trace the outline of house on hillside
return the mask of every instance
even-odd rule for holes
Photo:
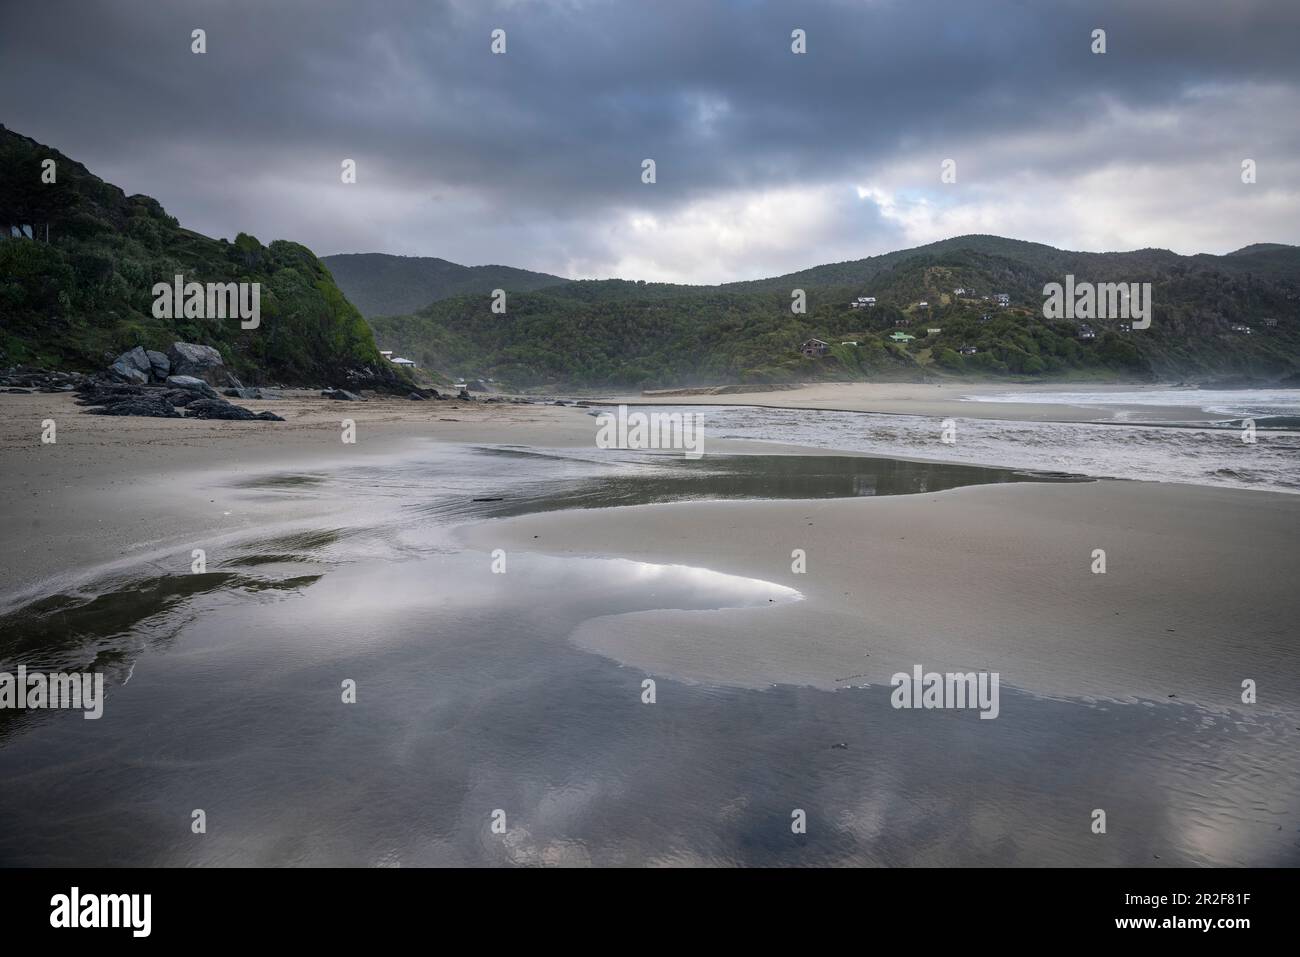
[[[1231,331],[1242,334],[1251,335],[1252,331],[1249,325],[1238,323],[1230,325]]]
[[[876,297],[858,296],[850,305],[854,308],[870,308],[876,305]]]
[[[1010,303],[1010,294],[1001,293],[995,294],[994,299],[999,307],[1007,307]]]
[[[889,336],[890,340],[892,341],[901,343],[913,341],[916,337],[905,333],[896,331]]]
[[[957,287],[953,289],[954,295],[960,296],[964,296],[969,293],[973,294],[973,290],[968,290],[964,287]]]
[[[916,308],[928,309],[929,305],[928,301],[920,301],[915,304]]]
[[[841,344],[843,346],[851,346],[855,347],[859,346],[859,341],[855,340],[849,340],[847,341],[842,341]]]
[[[824,356],[829,348],[829,343],[819,339],[814,338],[806,341],[800,347],[801,354],[809,358],[819,358]]]
[[[1118,332],[1126,333],[1131,331],[1131,322],[1125,321],[1121,321],[1116,326]]]
[[[938,335],[942,332],[942,328],[936,327],[934,328],[928,328],[926,331],[928,336],[933,336]]]
[[[978,322],[982,324],[987,323],[992,319],[992,314],[982,314],[979,319]]]
[[[959,353],[964,356],[974,355],[978,352],[977,348],[971,345],[962,345],[959,349]]]
[[[906,326],[910,324],[910,319],[904,317],[902,318],[895,319],[894,323],[896,327]]]
[[[416,365],[415,361],[402,357],[391,357],[390,360],[392,364],[405,367],[412,367]]]
[[[1077,332],[1077,338],[1084,340],[1091,340],[1096,338],[1096,332],[1092,327],[1086,324],[1081,324]]]
[[[1278,318],[1265,318],[1261,320],[1262,325],[1269,328],[1276,328],[1278,324]]]

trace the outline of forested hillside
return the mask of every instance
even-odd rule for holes
[[[127,195],[58,151],[0,126],[0,365],[26,364],[85,371],[102,368],[111,357],[137,345],[164,351],[176,339],[216,347],[233,370],[248,383],[276,382],[314,384],[342,381],[396,386],[401,382],[393,367],[379,356],[371,330],[309,249],[283,239],[266,246],[242,232],[233,241],[215,240],[181,227],[154,198]],[[244,330],[236,319],[154,318],[152,287],[157,282],[171,283],[177,273],[190,282],[261,282],[260,325]],[[54,183],[42,182],[43,160],[54,159]]]

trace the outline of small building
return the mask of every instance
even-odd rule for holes
[[[894,332],[889,337],[891,341],[898,342],[900,343],[913,341],[916,337],[906,333],[900,332]]]
[[[1001,293],[995,294],[994,298],[998,306],[1003,307],[1009,306],[1010,300],[1009,294]]]
[[[970,293],[974,291],[968,290],[964,287],[957,287],[953,289],[953,294],[960,296],[964,296]]]
[[[992,319],[992,314],[982,314],[979,319],[978,322],[982,324],[987,323]]]
[[[858,296],[850,305],[854,308],[873,308],[876,304],[876,297]]]
[[[1252,333],[1251,327],[1245,324],[1237,323],[1230,326],[1232,332],[1249,335]]]
[[[416,365],[415,361],[402,357],[393,357],[389,360],[395,365],[408,367],[412,367]]]
[[[893,320],[896,327],[906,326],[910,324],[910,319],[905,317]]]
[[[943,330],[940,328],[936,327],[926,329],[927,335],[932,336],[940,334]]]
[[[1276,328],[1278,324],[1278,318],[1265,318],[1261,320],[1261,324],[1266,327],[1272,328]]]
[[[857,347],[860,343],[856,340],[852,340],[848,341],[842,341],[840,345],[847,346],[852,346]]]
[[[819,339],[813,338],[803,343],[800,347],[801,354],[809,358],[819,358],[824,356],[829,348],[829,343]]]
[[[1092,327],[1086,324],[1082,324],[1079,328],[1077,333],[1077,337],[1082,340],[1091,340],[1096,338],[1096,332]]]
[[[921,301],[915,304],[917,308],[929,308],[929,304],[928,301]]]
[[[1121,321],[1116,326],[1118,332],[1126,333],[1131,331],[1131,322],[1125,321]]]
[[[393,350],[380,350],[380,355],[387,359],[391,359],[393,354]]]
[[[959,353],[964,356],[974,355],[978,352],[977,348],[971,345],[962,345],[959,349]]]

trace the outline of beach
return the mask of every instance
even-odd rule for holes
[[[1280,492],[1110,479],[1059,481],[1024,473],[906,470],[841,450],[712,438],[700,474],[681,471],[677,457],[600,456],[591,444],[596,422],[583,407],[385,400],[343,404],[299,393],[248,406],[284,415],[284,424],[84,416],[67,395],[2,396],[5,662],[106,667],[112,676],[102,723],[60,715],[0,727],[0,769],[10,783],[0,809],[12,821],[44,806],[57,827],[33,844],[11,829],[0,845],[5,863],[89,862],[104,855],[130,863],[502,864],[831,863],[918,864],[1294,864],[1300,861],[1299,675],[1293,578],[1300,556],[1300,497]],[[971,713],[891,708],[891,679],[916,667],[939,672],[997,672],[1003,692],[996,721]],[[887,415],[972,410],[895,386],[811,389],[798,402],[856,404]],[[196,805],[238,812],[239,832],[190,841],[182,819]],[[777,468],[778,456],[794,471],[767,494],[728,498],[753,462],[760,476]],[[1011,423],[1076,412],[990,403],[979,411]],[[814,809],[816,839],[795,847],[785,840],[791,808]],[[358,724],[336,702],[340,678],[357,678],[368,719]],[[514,823],[501,846],[481,838],[480,820],[504,807]],[[100,771],[88,794],[71,793],[61,782],[71,767]],[[151,825],[148,841],[128,843],[109,819]],[[1090,811],[1111,808],[1111,838],[1089,831]],[[211,571],[188,579],[192,548],[205,549]],[[341,418],[355,419],[357,444],[340,442]],[[54,446],[38,440],[44,418],[59,424]],[[647,678],[658,685],[654,707],[642,703]],[[1258,686],[1258,701],[1243,702],[1244,681]]]

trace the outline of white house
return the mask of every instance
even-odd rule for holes
[[[999,306],[1005,307],[1010,305],[1009,304],[1010,299],[1009,294],[1001,293],[995,295],[994,298]]]
[[[393,364],[401,366],[414,366],[417,364],[413,361],[402,357],[394,357],[390,359]]]

